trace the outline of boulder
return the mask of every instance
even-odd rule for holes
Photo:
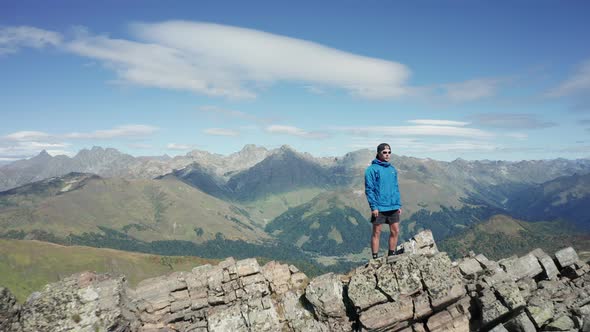
[[[252,259],[247,259],[241,260],[236,263],[236,267],[238,276],[241,277],[259,273],[260,271],[260,267],[256,259],[250,258]]]
[[[462,275],[469,278],[473,278],[475,277],[482,272],[483,272],[483,269],[479,262],[474,258],[469,257],[461,261],[458,265],[460,271]]]
[[[552,258],[548,255],[541,249],[536,249],[531,252],[539,261],[543,269],[546,278],[550,280],[556,279],[559,273],[559,271]]]
[[[388,302],[374,306],[365,311],[360,314],[360,321],[364,328],[371,330],[391,330],[400,325],[406,326],[405,321],[412,319],[413,315],[413,308],[412,299],[405,297],[396,302]]]
[[[351,277],[348,287],[348,298],[352,301],[353,305],[361,311],[365,310],[374,305],[387,302],[388,300],[385,294],[381,291],[377,289],[377,280],[373,270],[366,268],[357,270],[357,273]]]
[[[529,332],[536,332],[537,330],[525,312],[521,312],[521,313],[504,324],[506,328],[510,331]]]
[[[454,268],[448,256],[443,253],[439,253],[429,258],[422,260],[421,273],[423,282],[429,295],[433,309],[441,308],[456,301],[466,293],[464,282],[456,268]]]
[[[499,283],[493,286],[496,292],[496,296],[509,310],[513,311],[525,307],[526,303],[520,292],[518,285],[513,281],[504,281],[506,282]]]
[[[12,324],[12,331],[34,332],[41,331],[94,331],[98,330],[119,331],[124,331],[136,328],[137,322],[130,314],[126,306],[125,281],[123,277],[113,278],[107,275],[98,275],[94,273],[86,272],[71,276],[57,283],[47,285],[41,292],[33,294],[21,307],[18,316]]]
[[[16,299],[12,293],[6,288],[0,286],[0,331],[7,330],[9,325],[11,324],[11,321],[16,315],[20,309]]]
[[[322,320],[326,320],[330,317],[337,318],[341,318],[346,316],[346,310],[343,298],[343,286],[340,280],[340,276],[333,273],[328,273],[313,279],[306,288],[305,295],[307,299],[314,307],[317,316]]]
[[[509,261],[505,262],[505,268],[507,273],[512,277],[515,282],[524,278],[533,278],[544,271],[540,264],[538,259],[532,254],[528,254],[513,261]]]
[[[567,247],[556,252],[555,255],[557,262],[561,268],[566,268],[564,267],[570,266],[576,263],[579,259],[577,254],[575,250],[571,247]]]

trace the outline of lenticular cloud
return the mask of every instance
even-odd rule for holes
[[[316,43],[250,29],[199,22],[170,21],[156,24],[133,24],[131,31],[137,40],[114,39],[103,36],[81,36],[72,41],[68,47],[72,52],[104,61],[114,68],[122,81],[136,84],[173,89],[187,90],[202,94],[235,98],[251,98],[256,96],[258,87],[286,81],[342,89],[360,97],[373,98],[400,97],[408,93],[406,82],[410,74],[408,68],[399,63],[352,54]]]

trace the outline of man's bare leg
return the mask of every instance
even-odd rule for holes
[[[397,244],[399,232],[399,222],[396,222],[391,224],[390,225],[389,248],[389,253],[390,255],[395,252]]]
[[[371,240],[371,247],[373,256],[375,259],[375,255],[378,254],[379,248],[379,242],[381,230],[381,224],[373,224]]]

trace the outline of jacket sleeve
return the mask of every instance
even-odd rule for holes
[[[399,184],[398,173],[396,169],[395,189],[398,200],[399,207],[401,208],[402,206],[401,194],[399,188]]]
[[[370,167],[366,169],[365,174],[365,191],[366,197],[370,207],[371,211],[375,210],[377,206],[376,188],[376,184],[375,173]]]

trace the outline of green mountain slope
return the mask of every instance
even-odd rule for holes
[[[161,275],[173,271],[189,271],[195,266],[210,263],[216,264],[217,260],[205,259],[194,257],[173,257],[134,253],[110,249],[102,249],[79,246],[63,246],[45,242],[36,241],[0,239],[0,286],[9,288],[21,303],[34,291],[40,290],[45,284],[57,281],[61,278],[82,271],[93,271],[118,275],[122,274],[126,276],[129,283],[133,286],[144,279]]]
[[[371,227],[366,217],[347,205],[337,193],[321,194],[310,202],[288,210],[267,225],[266,231],[277,237],[280,241],[294,245],[304,250],[323,255],[336,255],[359,252],[367,246]]]
[[[515,254],[522,255],[536,248],[540,248],[550,254],[565,246],[573,246],[580,254],[583,259],[589,259],[590,245],[590,235],[578,232],[571,224],[560,222],[527,222],[515,219],[505,215],[496,215],[483,222],[475,225],[462,232],[437,242],[440,250],[448,252],[450,256],[455,258],[465,256],[471,251],[484,254],[489,258],[495,260]]]
[[[73,173],[62,177],[43,181],[0,193],[0,233],[23,231],[29,233],[39,230],[63,239],[70,234],[79,235],[85,233],[101,233],[104,228],[115,230],[142,241],[181,240],[199,243],[214,239],[220,232],[226,239],[259,242],[269,238],[262,229],[250,217],[246,211],[234,205],[208,195],[199,190],[173,178],[165,178],[161,180],[130,180],[115,178],[104,179],[93,175]]]
[[[533,186],[515,194],[513,199],[508,202],[508,208],[514,215],[526,220],[555,220],[559,219],[569,221],[575,224],[582,229],[590,231],[590,174],[581,175],[575,174],[576,175],[560,177],[548,182],[538,185]]]
[[[239,201],[251,201],[266,197],[270,195],[283,193],[306,188],[325,188],[337,185],[338,181],[333,175],[328,168],[323,167],[315,161],[304,157],[287,147],[282,147],[280,151],[270,156],[254,166],[231,177],[226,185],[233,194],[233,198]]]

